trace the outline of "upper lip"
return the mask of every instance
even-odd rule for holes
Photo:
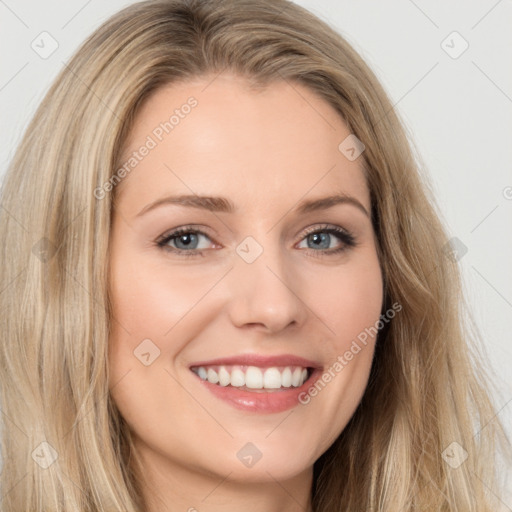
[[[272,356],[268,356],[255,354],[242,354],[234,356],[225,357],[204,361],[195,362],[190,365],[190,368],[194,367],[224,365],[234,365],[249,366],[264,367],[287,366],[301,366],[305,368],[313,368],[315,369],[322,368],[322,365],[318,362],[294,355],[290,354],[285,354]]]

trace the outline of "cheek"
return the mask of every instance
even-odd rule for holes
[[[315,413],[306,415],[305,426],[309,420],[321,422],[325,427],[318,444],[325,449],[332,443],[344,428],[354,413],[365,391],[373,358],[377,329],[382,307],[383,295],[382,275],[376,254],[367,253],[366,257],[324,273],[317,275],[315,281],[311,281],[309,296],[315,312],[328,328],[323,347],[328,357],[321,378],[312,385],[301,398],[302,406]]]
[[[166,444],[161,439],[166,439],[170,450],[178,456],[186,457],[184,445],[178,441],[186,435],[178,430],[174,433],[176,411],[180,411],[180,423],[193,424],[201,412],[194,402],[190,403],[173,377],[173,361],[177,355],[215,313],[210,309],[201,309],[199,302],[211,286],[212,276],[192,280],[182,268],[177,267],[171,270],[161,261],[155,261],[142,252],[130,251],[114,244],[111,256],[110,291],[113,317],[109,342],[109,370],[113,398],[123,417],[138,436],[156,443],[155,450]]]
[[[329,343],[337,354],[347,349],[351,341],[368,328],[378,323],[383,301],[383,287],[381,270],[376,254],[369,253],[365,258],[350,264],[319,273],[308,284],[308,297],[314,307],[315,313],[321,318],[328,328]]]
[[[143,339],[152,339],[162,352],[172,357],[171,351],[178,352],[202,325],[211,320],[216,314],[215,308],[210,308],[206,311],[198,305],[218,278],[214,272],[205,273],[194,269],[188,272],[184,266],[175,265],[172,269],[164,258],[149,258],[144,253],[132,254],[127,253],[121,259],[113,252],[110,284],[113,319],[112,345],[129,345],[132,351]]]

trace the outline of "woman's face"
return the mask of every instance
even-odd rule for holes
[[[370,199],[357,150],[348,138],[350,131],[333,108],[304,86],[278,81],[259,93],[250,90],[242,79],[224,74],[160,89],[142,106],[124,150],[125,177],[117,189],[111,236],[110,287],[113,314],[110,347],[110,384],[114,401],[133,432],[137,446],[151,473],[183,470],[247,481],[283,480],[310,471],[315,460],[332,444],[354,413],[367,384],[376,339],[367,333],[378,321],[382,305],[382,280],[370,215]]]

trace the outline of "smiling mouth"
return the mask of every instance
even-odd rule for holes
[[[236,388],[242,391],[265,392],[269,392],[283,390],[300,387],[310,378],[313,372],[313,368],[298,366],[279,366],[263,367],[244,365],[213,365],[209,366],[196,366],[190,368],[199,378],[212,384],[222,387],[227,387]]]

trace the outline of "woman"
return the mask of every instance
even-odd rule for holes
[[[376,78],[344,39],[308,12],[284,0],[155,0],[132,5],[111,18],[87,40],[57,79],[33,119],[9,169],[2,194],[3,284],[2,402],[4,415],[2,491],[4,511],[64,511],[285,510],[329,511],[496,510],[500,501],[494,462],[503,433],[492,406],[483,367],[475,364],[476,344],[460,318],[462,303],[457,266],[446,254],[446,235],[419,174],[401,124]]]

